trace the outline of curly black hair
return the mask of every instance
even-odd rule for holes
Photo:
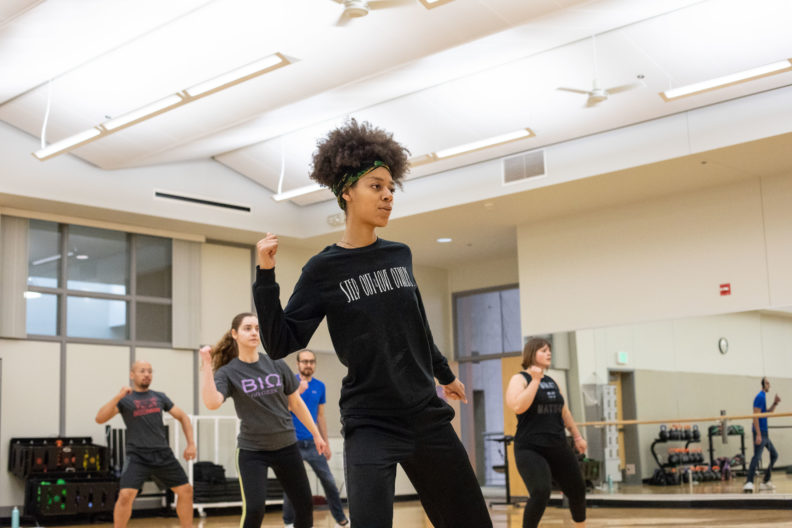
[[[358,123],[357,119],[351,118],[342,126],[329,132],[325,137],[317,141],[317,148],[313,155],[311,179],[324,186],[331,188],[346,173],[359,171],[375,161],[382,161],[389,167],[392,179],[400,186],[402,179],[409,170],[409,157],[410,151],[394,140],[392,134],[367,122]]]

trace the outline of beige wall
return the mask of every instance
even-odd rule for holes
[[[414,266],[414,274],[419,287],[427,318],[435,343],[441,352],[451,361],[454,356],[451,346],[451,302],[448,287],[448,272],[443,269],[427,267]]]
[[[57,436],[59,427],[60,353],[60,344],[53,343],[18,340],[0,340],[0,358],[2,362],[2,379],[0,379],[0,506],[22,505],[24,500],[24,482],[7,471],[10,439],[16,437]]]
[[[510,258],[490,259],[464,264],[448,269],[448,290],[453,293],[494,287],[518,283],[520,278],[517,257]]]
[[[251,311],[252,262],[250,249],[224,245],[207,243],[202,246],[201,259],[201,343],[215,344],[230,326],[231,321],[237,313]]]
[[[95,443],[106,445],[104,433],[105,426],[95,423],[95,416],[100,407],[117,394],[122,387],[129,385],[130,349],[124,346],[77,344],[69,344],[66,349],[65,432],[66,436],[92,436]],[[121,416],[116,416],[108,423],[114,427],[123,427]]]
[[[789,205],[792,198],[792,175],[780,175],[762,178],[762,192],[764,211],[765,232],[767,249],[768,275],[768,280],[771,285],[770,294],[770,306],[780,307],[792,305],[792,244],[792,209]]]
[[[646,201],[518,227],[518,240],[522,330],[525,335],[679,317],[740,311],[767,307],[772,302],[785,302],[792,287],[792,275],[783,271],[790,269],[789,234],[792,230],[792,217],[783,204],[792,203],[792,175],[782,178],[752,179],[687,193],[655,198]],[[719,284],[731,282],[732,296],[719,296]],[[542,247],[543,259],[533,258],[532,248]],[[545,299],[540,303],[528,302],[534,298]]]

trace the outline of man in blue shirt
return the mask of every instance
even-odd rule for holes
[[[755,471],[761,459],[762,451],[766,446],[770,454],[770,462],[765,472],[764,480],[759,487],[760,490],[771,490],[775,489],[775,485],[770,481],[772,468],[778,457],[778,453],[769,438],[767,422],[767,418],[757,418],[753,419],[754,454],[750,464],[747,476],[747,481],[743,489],[746,492],[754,492],[754,487],[753,480]],[[775,396],[772,406],[768,409],[766,402],[766,393],[770,391],[770,383],[765,376],[761,379],[762,389],[757,395],[754,400],[753,407],[754,413],[774,412],[780,400],[778,395]]]
[[[321,455],[317,452],[312,435],[292,413],[297,439],[297,443],[303,460],[310,465],[322,484],[331,513],[337,523],[335,528],[348,526],[349,522],[345,515],[338,490],[327,462],[331,455]],[[313,377],[316,366],[316,355],[311,351],[306,349],[297,353],[297,362],[298,372],[297,377],[300,382],[299,392],[318,427],[322,437],[328,443],[327,427],[325,415],[326,392],[324,383]],[[295,517],[294,508],[284,493],[283,518],[286,528],[291,528]]]

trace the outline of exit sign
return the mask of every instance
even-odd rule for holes
[[[720,295],[722,296],[726,296],[731,295],[731,284],[729,283],[724,283],[720,284]]]

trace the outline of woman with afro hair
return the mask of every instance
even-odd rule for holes
[[[356,528],[391,528],[396,471],[399,463],[417,491],[426,514],[436,528],[486,528],[492,525],[480,488],[465,451],[450,423],[455,411],[438,396],[434,379],[438,380],[446,397],[466,402],[465,389],[435,345],[412,270],[412,256],[408,245],[379,239],[374,230],[387,225],[393,206],[395,190],[408,170],[408,151],[383,130],[352,119],[319,141],[313,157],[312,179],[331,189],[346,217],[344,233],[338,242],[325,248],[306,263],[286,308],[282,308],[274,270],[279,238],[271,233],[257,243],[257,270],[253,291],[263,346],[275,360],[307,347],[309,340],[325,316],[335,350],[348,372],[342,382],[340,404],[344,441],[345,472],[351,525]]]

